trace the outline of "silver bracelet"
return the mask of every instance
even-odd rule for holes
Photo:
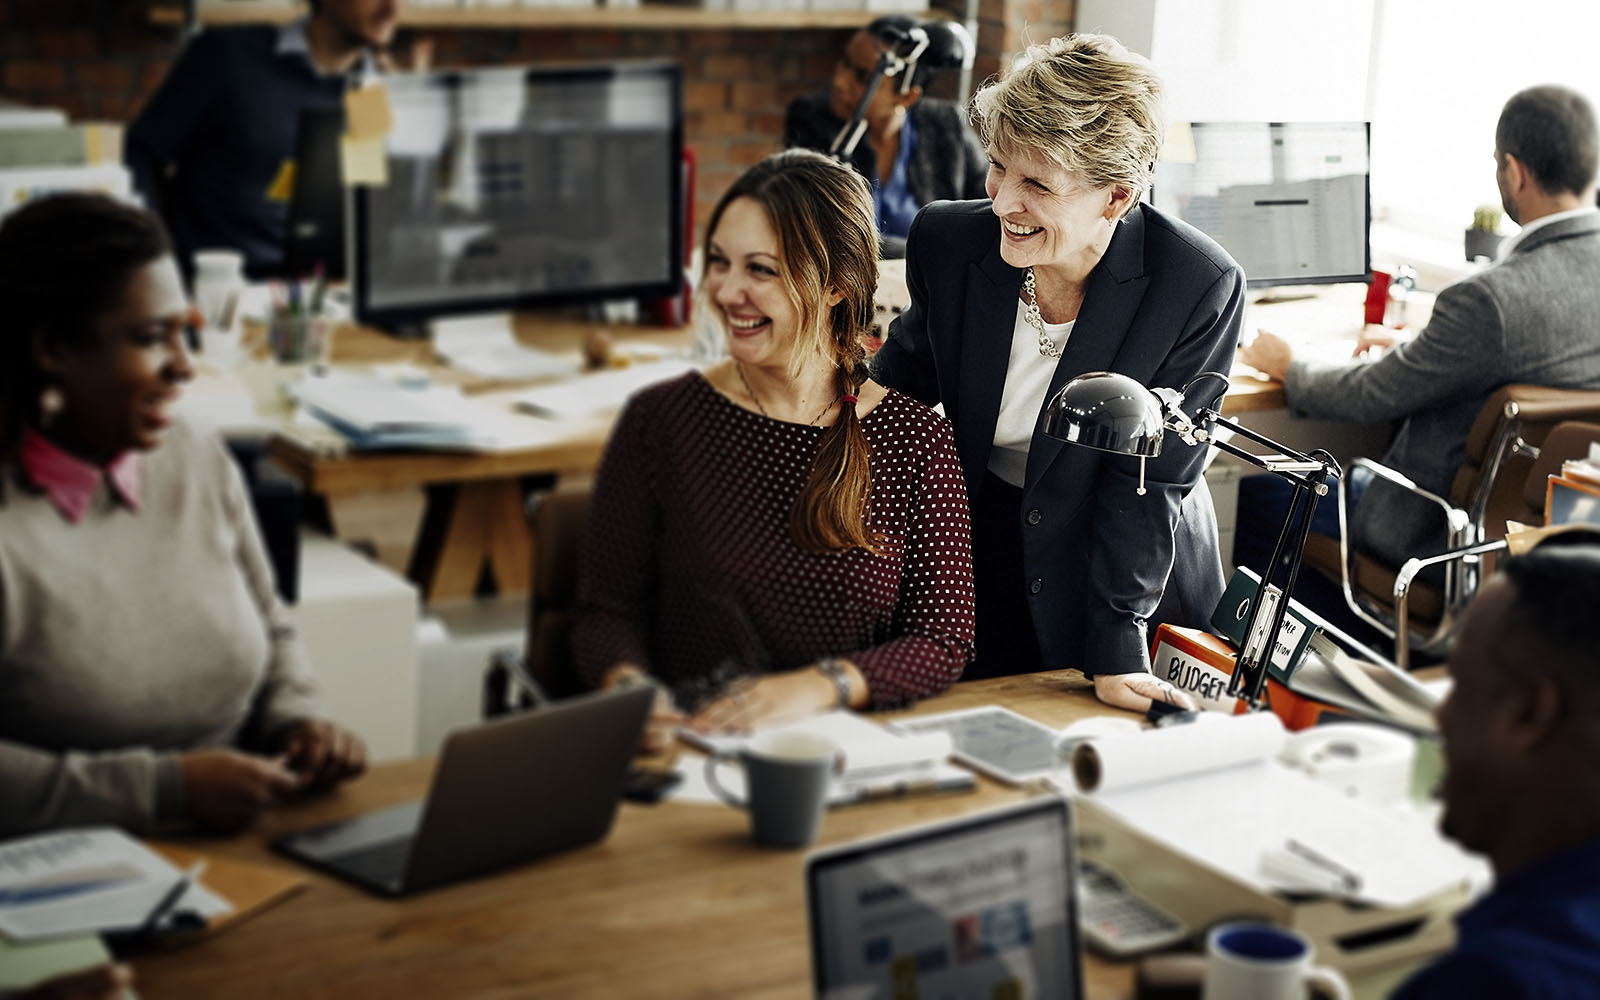
[[[848,675],[843,661],[832,657],[822,659],[815,664],[815,668],[831,680],[837,689],[838,695],[838,706],[846,708],[850,707],[852,691]]]

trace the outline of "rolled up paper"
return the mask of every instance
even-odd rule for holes
[[[1074,747],[1069,765],[1078,789],[1084,793],[1103,792],[1145,783],[1234,766],[1275,757],[1283,747],[1287,736],[1278,717],[1268,711],[1236,716],[1203,713],[1196,721],[1119,736],[1093,738]]]

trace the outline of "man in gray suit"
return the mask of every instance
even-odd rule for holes
[[[1560,86],[1537,86],[1517,93],[1505,105],[1496,128],[1496,178],[1508,216],[1523,227],[1492,266],[1441,291],[1426,329],[1375,361],[1330,366],[1297,359],[1284,339],[1264,331],[1238,353],[1240,360],[1285,383],[1288,406],[1298,416],[1361,422],[1402,421],[1383,462],[1428,491],[1447,497],[1455,474],[1466,459],[1466,442],[1473,422],[1489,396],[1505,384],[1525,383],[1562,388],[1600,389],[1600,211],[1596,210],[1597,127],[1594,111],[1584,96]],[[1386,482],[1374,481],[1353,513],[1352,536],[1358,546],[1394,564],[1446,548],[1444,520],[1436,507]]]

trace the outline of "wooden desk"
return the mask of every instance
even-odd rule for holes
[[[536,446],[507,452],[472,454],[434,452],[356,453],[346,450],[336,434],[287,428],[272,438],[270,452],[306,489],[325,498],[336,535],[347,540],[360,532],[353,528],[355,506],[377,494],[428,492],[421,502],[401,505],[398,515],[409,544],[397,560],[429,601],[473,596],[483,567],[491,568],[499,591],[512,594],[528,590],[532,546],[520,480],[527,476],[586,479],[598,464],[611,423],[610,418],[564,423],[528,416],[526,420],[545,424],[543,439]],[[492,405],[510,406],[515,390],[467,382],[434,363],[426,342],[397,340],[375,331],[349,325],[337,331],[330,359],[341,363],[410,362],[433,369],[440,381],[461,381],[465,390]],[[680,349],[689,339],[686,328],[619,326],[537,317],[518,317],[517,334],[525,341],[551,351],[575,350],[595,330],[607,331],[625,352],[628,342]]]
[[[624,803],[610,837],[601,844],[400,902],[382,900],[313,872],[309,889],[193,947],[136,961],[139,993],[147,998],[337,997],[341,1000],[409,997],[738,998],[789,1000],[811,996],[802,851],[776,851],[752,846],[745,814],[717,806],[669,803],[651,807]],[[384,765],[334,796],[282,810],[245,837],[189,844],[200,850],[251,861],[288,865],[265,848],[268,837],[416,797],[425,787],[432,763],[421,760]],[[922,704],[915,712],[935,712],[1000,702],[1056,728],[1088,716],[1115,712],[1094,700],[1089,682],[1074,671],[969,682]],[[1024,793],[981,779],[978,792],[954,796],[913,798],[830,811],[823,822],[819,847],[1018,800]],[[1124,1000],[1132,995],[1132,966],[1085,959],[1087,995],[1094,1000]]]
[[[478,454],[414,452],[373,454],[348,452],[334,433],[289,428],[272,438],[271,455],[306,489],[326,501],[335,535],[348,541],[361,536],[359,508],[381,494],[390,497],[390,516],[405,541],[390,562],[417,583],[427,601],[471,597],[485,565],[492,571],[498,590],[511,595],[528,590],[532,548],[520,479],[531,475],[581,482],[591,476],[602,454],[612,420],[608,418],[572,424],[549,423],[548,439],[535,447],[509,452]],[[647,341],[678,346],[688,340],[685,328],[603,327],[596,323],[542,319],[520,321],[519,336],[551,351],[575,348],[589,331],[602,327],[619,341]],[[399,340],[359,327],[345,327],[336,336],[331,357],[335,362],[362,363],[406,361],[425,366],[433,365],[427,343]],[[1282,385],[1239,368],[1222,408],[1228,415],[1283,408]],[[483,394],[491,404],[511,394],[502,389],[468,385],[468,391]]]

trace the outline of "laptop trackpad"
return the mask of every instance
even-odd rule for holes
[[[369,813],[355,818],[306,831],[290,838],[296,851],[306,858],[325,861],[385,842],[413,836],[419,825],[424,802],[420,799],[397,806]]]

